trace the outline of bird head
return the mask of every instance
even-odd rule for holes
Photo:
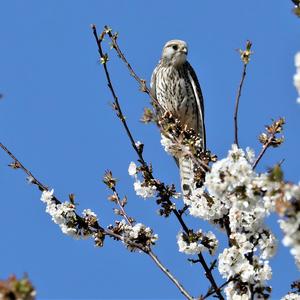
[[[162,55],[162,59],[166,62],[171,63],[177,66],[181,65],[185,63],[188,51],[187,43],[185,41],[179,40],[169,40],[165,45],[163,49]]]

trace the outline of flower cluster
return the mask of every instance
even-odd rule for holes
[[[300,104],[300,52],[298,52],[295,56],[295,62],[296,70],[296,74],[294,76],[293,81],[294,79],[294,84],[297,90],[298,94],[297,102]]]
[[[219,263],[218,267],[221,274],[224,277],[228,279],[237,275],[239,275],[242,282],[247,283],[255,284],[260,283],[260,284],[267,280],[271,279],[272,272],[267,260],[260,260],[258,256],[252,256],[250,260],[247,255],[243,255],[238,246],[233,246],[225,249],[219,256]]]
[[[171,138],[166,137],[164,134],[161,134],[161,144],[166,152],[171,155],[175,157],[178,157],[183,156],[189,154],[190,150],[188,146],[187,145],[183,145],[178,143],[174,143]]]
[[[300,186],[289,183],[284,183],[283,176],[280,166],[276,166],[267,173],[261,174],[256,173],[253,169],[254,153],[248,149],[244,151],[233,145],[227,157],[213,164],[210,172],[206,174],[205,181],[202,187],[194,189],[191,196],[183,200],[188,206],[191,215],[202,218],[225,228],[227,222],[227,232],[229,236],[231,247],[227,248],[220,254],[218,267],[222,276],[227,279],[239,277],[225,288],[228,299],[247,299],[250,294],[249,285],[250,283],[252,291],[258,295],[265,295],[271,291],[264,283],[271,278],[272,274],[268,261],[276,252],[277,244],[275,236],[264,224],[264,219],[272,212],[276,210],[284,217],[279,223],[285,235],[283,242],[284,246],[289,246],[298,266],[300,266]],[[294,297],[292,293],[285,297]],[[192,249],[197,249],[195,244]]]
[[[256,193],[256,186],[254,182],[259,177],[253,169],[251,164],[253,160],[254,155],[252,150],[247,149],[245,153],[242,149],[238,149],[236,145],[233,145],[226,158],[218,161],[212,165],[211,171],[206,174],[205,181],[202,187],[194,189],[189,199],[185,199],[186,204],[189,206],[190,214],[215,223],[226,216],[230,213],[232,226],[232,231],[236,231],[240,225],[241,219],[248,216],[248,222],[253,214],[252,222],[257,222],[262,218],[257,219],[256,216],[263,212],[264,208],[260,197]],[[239,210],[243,211],[243,215],[236,215]],[[255,227],[259,227],[259,222]],[[250,228],[253,225],[249,224]],[[247,226],[246,223],[242,225]]]
[[[141,223],[134,224],[128,224],[124,219],[120,221],[116,221],[116,226],[109,226],[108,229],[121,236],[123,242],[129,250],[133,251],[142,247],[148,247],[155,244],[158,238],[158,235],[153,233],[153,230]]]
[[[253,287],[252,291],[250,290],[248,285],[245,283],[238,281],[233,281],[228,284],[224,290],[224,291],[226,295],[226,299],[228,300],[232,299],[233,300],[246,300],[255,299],[260,300],[265,299],[269,299],[271,288],[262,286],[261,287],[257,286]]]
[[[70,202],[61,203],[55,200],[53,196],[54,190],[52,189],[51,191],[47,190],[43,190],[41,197],[41,201],[46,204],[46,212],[51,216],[54,223],[58,224],[62,232],[67,235],[71,236],[75,238],[86,238],[92,235],[93,233],[88,226],[83,227],[80,223],[79,217],[77,215],[75,210],[76,208],[74,204]],[[85,209],[83,212],[83,216],[82,218],[85,222],[86,225],[92,225],[97,222],[97,218],[96,214],[89,209]]]
[[[165,151],[179,161],[183,158],[185,158],[192,162],[193,166],[193,175],[190,179],[190,183],[194,183],[198,186],[201,186],[204,180],[205,172],[209,169],[208,166],[209,162],[216,162],[216,156],[209,151],[203,149],[203,142],[200,136],[196,133],[194,129],[186,127],[181,122],[176,116],[169,112],[165,112],[160,118],[158,123],[161,131],[161,143]]]
[[[291,285],[291,290],[288,294],[281,298],[281,300],[300,300],[300,281],[298,280],[296,281],[294,281]]]
[[[300,300],[300,295],[296,293],[288,293],[287,295],[281,298],[281,300]]]
[[[281,229],[283,230],[284,234],[283,244],[287,247],[291,247],[291,253],[294,257],[298,268],[300,268],[300,229],[299,231],[300,225],[300,185],[285,184],[284,188],[285,192],[285,198],[281,200],[277,206],[280,213],[285,217],[281,220],[279,220]]]
[[[25,276],[21,279],[17,279],[14,275],[7,278],[9,279],[4,280],[0,280],[0,299],[5,300],[13,299],[22,300],[35,300],[36,298],[36,291],[29,279]]]
[[[196,217],[202,218],[222,227],[227,226],[231,247],[225,249],[219,256],[219,263],[218,267],[221,274],[224,278],[229,279],[238,276],[239,280],[232,283],[227,288],[227,293],[231,294],[230,290],[233,289],[235,294],[240,296],[247,295],[249,292],[247,284],[251,284],[254,291],[258,294],[266,291],[265,282],[271,278],[272,272],[267,259],[271,258],[275,253],[277,244],[276,239],[272,233],[264,224],[264,220],[275,207],[276,195],[274,191],[281,184],[276,181],[268,174],[257,174],[253,169],[254,154],[252,150],[248,149],[244,151],[233,145],[226,158],[220,160],[212,165],[211,171],[206,174],[205,181],[202,187],[194,189],[189,199],[184,199],[189,208],[190,214]],[[233,300],[233,294],[228,298]],[[236,287],[238,283],[240,288]]]
[[[218,241],[215,236],[212,232],[204,233],[201,229],[194,233],[192,232],[188,235],[182,232],[180,232],[177,236],[177,241],[179,249],[179,251],[189,255],[196,255],[203,251],[208,251],[212,255],[214,254],[218,246]]]
[[[134,189],[136,193],[136,195],[145,199],[148,198],[154,197],[156,193],[157,189],[155,185],[151,184],[151,182],[146,180],[142,181],[138,179],[138,174],[139,170],[135,163],[133,162],[131,162],[129,166],[128,171],[129,175],[133,177],[135,180],[134,185]]]

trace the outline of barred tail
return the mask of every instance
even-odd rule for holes
[[[182,157],[178,159],[178,162],[181,180],[181,187],[184,198],[185,197],[191,194],[193,182],[194,182],[194,178],[193,163],[191,158],[187,157]]]

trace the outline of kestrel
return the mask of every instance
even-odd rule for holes
[[[161,58],[152,75],[151,82],[151,93],[157,100],[162,109],[169,112],[181,121],[182,125],[193,129],[200,138],[202,151],[206,149],[206,141],[204,119],[204,108],[202,92],[195,72],[187,60],[188,48],[186,42],[181,40],[171,40],[166,43],[163,49]],[[189,194],[191,190],[191,185],[193,182],[193,164],[191,160],[186,157],[175,157],[180,169],[182,191],[185,196]],[[161,109],[158,108],[157,114],[162,114]]]

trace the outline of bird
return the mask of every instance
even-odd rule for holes
[[[188,51],[188,44],[184,41],[175,39],[167,42],[163,48],[161,57],[151,76],[150,92],[152,97],[154,97],[158,103],[157,111],[157,115],[161,115],[165,112],[169,112],[181,121],[179,122],[188,129],[193,129],[200,139],[200,146],[204,152],[206,148],[206,136],[204,120],[204,103],[201,88],[196,73],[190,64],[187,59]],[[191,194],[194,174],[194,166],[191,158],[182,155],[174,158],[179,168],[181,180],[181,187],[184,198]]]

